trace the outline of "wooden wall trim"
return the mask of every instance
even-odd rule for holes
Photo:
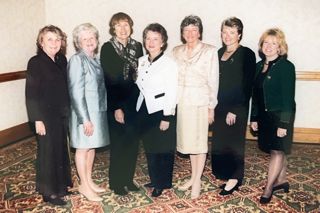
[[[298,71],[297,70],[296,75],[297,80],[308,81],[320,81],[320,71]],[[26,71],[18,71],[14,72],[11,72],[0,74],[0,83],[3,82],[12,81],[14,80],[25,79],[26,75]]]
[[[319,81],[320,79],[320,71],[316,72],[317,71],[298,71],[297,70],[296,75],[297,80],[310,81]]]
[[[2,147],[13,143],[23,139],[26,138],[30,137],[34,135],[32,131],[31,131],[28,123],[27,122],[16,126],[0,131],[0,147]]]
[[[15,80],[24,79],[26,78],[26,71],[15,71],[17,72],[12,72],[0,74],[0,83],[3,82],[11,81]]]
[[[303,128],[298,127],[294,128],[294,134],[293,141],[296,143],[307,143],[320,144],[320,129],[316,128]],[[247,139],[252,140],[257,140],[257,137],[252,136],[251,132],[250,134],[250,129],[248,125],[246,136]]]

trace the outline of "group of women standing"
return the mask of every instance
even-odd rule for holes
[[[133,23],[131,17],[121,12],[113,15],[109,23],[111,39],[102,45],[100,60],[97,58],[99,33],[93,25],[87,23],[77,26],[73,32],[73,40],[77,52],[70,59],[68,64],[65,56],[66,36],[59,28],[51,25],[41,29],[37,40],[38,54],[29,60],[26,85],[26,102],[29,120],[34,123],[38,144],[37,167],[37,191],[42,195],[44,200],[56,205],[64,205],[63,196],[68,195],[68,187],[72,187],[67,144],[68,122],[70,135],[70,146],[76,149],[75,160],[77,171],[80,179],[79,192],[91,201],[101,201],[100,193],[106,190],[92,181],[92,172],[95,155],[95,149],[110,144],[109,188],[119,195],[125,195],[130,191],[140,190],[133,181],[138,151],[139,139],[143,141],[147,160],[150,182],[143,186],[153,188],[152,197],[159,197],[165,189],[171,188],[175,150],[190,155],[191,169],[191,177],[177,189],[187,191],[191,186],[191,199],[199,198],[201,190],[201,179],[208,151],[208,129],[212,127],[213,133],[212,156],[212,171],[216,178],[228,181],[220,187],[220,195],[227,195],[238,189],[244,179],[244,163],[245,135],[248,117],[249,102],[253,90],[252,103],[251,126],[254,131],[258,131],[258,140],[260,149],[271,154],[267,184],[259,202],[264,203],[270,202],[273,191],[281,189],[288,191],[289,185],[286,179],[286,154],[290,153],[295,107],[294,97],[295,81],[295,72],[293,64],[286,59],[287,47],[283,32],[276,28],[266,31],[260,39],[259,52],[263,59],[256,65],[255,55],[252,50],[239,44],[243,34],[243,24],[238,18],[232,17],[225,20],[221,26],[221,36],[223,47],[218,50],[213,46],[202,42],[203,27],[200,17],[191,15],[184,18],[180,26],[182,45],[175,47],[172,52],[171,57],[164,53],[167,47],[168,36],[165,28],[157,23],[150,24],[143,30],[143,45],[147,54],[143,56],[142,44],[131,38]]]

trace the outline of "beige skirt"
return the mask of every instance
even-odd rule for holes
[[[177,112],[177,151],[184,154],[198,154],[207,153],[208,151],[208,106],[188,106],[178,105]]]

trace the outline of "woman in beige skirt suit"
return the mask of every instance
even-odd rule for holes
[[[214,119],[214,109],[217,103],[217,95],[219,78],[217,49],[213,46],[201,42],[203,29],[201,19],[197,16],[190,15],[184,18],[180,26],[181,34],[181,40],[185,43],[173,49],[173,55],[179,67],[179,79],[177,121],[177,151],[184,154],[190,154],[192,172],[190,180],[178,187],[181,190],[186,190],[192,187],[191,198],[194,199],[199,197],[201,189],[201,178],[205,163],[208,150],[208,128]]]

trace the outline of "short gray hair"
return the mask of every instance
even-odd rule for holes
[[[95,36],[98,44],[97,47],[94,52],[97,53],[98,53],[99,39],[99,33],[96,27],[94,26],[90,23],[85,23],[78,25],[73,31],[72,36],[73,34],[73,43],[76,50],[76,51],[80,51],[81,50],[80,43],[80,37],[81,33],[85,31],[89,31],[93,33]]]

